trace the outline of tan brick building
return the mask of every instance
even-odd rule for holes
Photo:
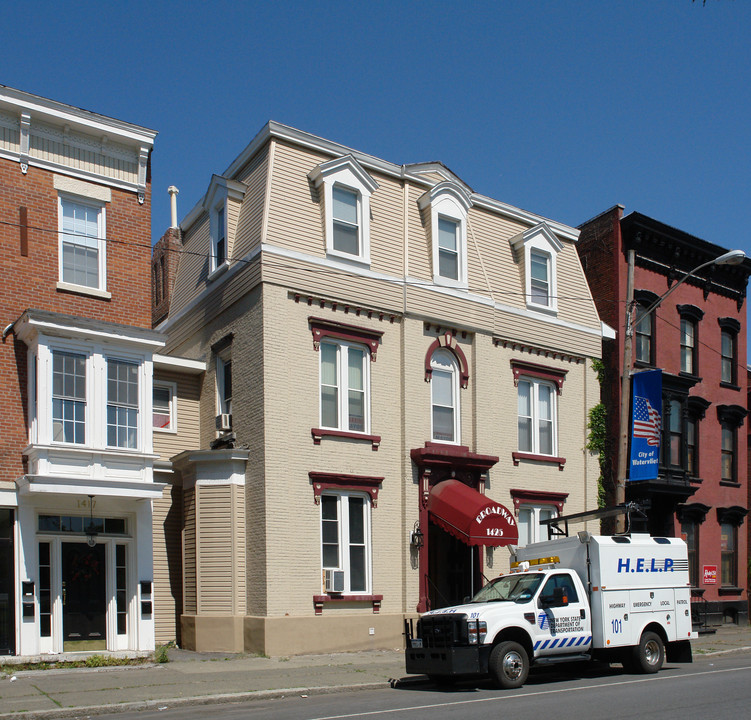
[[[401,646],[404,617],[460,599],[509,565],[493,516],[509,511],[508,523],[523,544],[544,534],[540,519],[597,507],[598,463],[587,451],[587,414],[601,394],[591,360],[600,357],[604,332],[574,248],[579,231],[476,193],[442,164],[396,165],[271,121],[221,176],[213,176],[204,198],[179,225],[182,249],[173,287],[168,288],[169,315],[157,328],[168,335],[167,354],[195,361],[192,375],[176,367],[177,428],[172,436],[155,433],[155,451],[175,505],[164,502],[161,512],[181,518],[180,544],[168,530],[172,551],[156,564],[156,606],[182,607],[175,633],[186,648],[265,652],[272,655]],[[448,488],[457,496],[450,513],[441,510],[439,495]],[[162,639],[169,639],[169,614],[165,613]],[[181,563],[181,583],[170,571]]]

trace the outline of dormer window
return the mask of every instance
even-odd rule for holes
[[[307,176],[318,190],[324,213],[325,241],[326,254],[334,258],[370,264],[370,196],[379,186],[353,156],[349,155],[320,164]]]
[[[340,185],[335,185],[332,189],[333,248],[337,251],[358,257],[361,255],[361,237],[359,216],[360,200],[359,193],[355,191]]]
[[[210,246],[208,250],[209,259],[208,266],[208,279],[212,280],[223,272],[229,265],[232,253],[232,240],[234,236],[237,220],[239,205],[242,201],[247,187],[242,183],[215,175],[212,180],[206,195],[204,206],[209,215]]]
[[[523,264],[526,305],[528,309],[545,311],[551,313],[557,312],[557,255],[563,248],[562,243],[544,222],[510,239],[511,245],[515,253],[517,263]]]
[[[226,262],[227,258],[226,247],[226,213],[224,204],[215,209],[215,230],[212,236],[212,251],[214,262],[214,269]]]
[[[466,236],[467,214],[472,201],[466,190],[455,182],[445,181],[436,185],[419,199],[418,204],[421,211],[430,212],[429,225],[432,243],[433,282],[440,285],[466,288],[468,283],[467,276],[467,247]]]

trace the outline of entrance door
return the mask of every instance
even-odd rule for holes
[[[429,572],[428,577],[430,610],[462,603],[465,597],[473,595],[482,584],[479,568],[478,548],[465,544],[436,525],[431,522],[429,542]]]
[[[63,642],[63,650],[67,652],[75,651],[106,650],[106,584],[105,547],[102,543],[91,547],[82,543],[62,543]]]
[[[15,601],[14,589],[15,585],[14,572],[14,553],[13,540],[14,514],[13,510],[0,508],[0,655],[10,655],[15,653],[15,619],[14,615]]]

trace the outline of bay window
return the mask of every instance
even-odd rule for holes
[[[107,364],[107,445],[115,447],[134,449],[138,448],[138,411],[139,405],[138,364],[112,359],[108,359]]]
[[[52,439],[56,442],[82,444],[86,443],[86,356],[67,352],[53,352],[52,357]]]

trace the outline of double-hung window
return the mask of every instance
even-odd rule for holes
[[[555,404],[556,390],[552,383],[530,378],[518,380],[518,451],[544,455],[556,455],[556,411]]]
[[[138,399],[139,395],[138,378],[139,366],[135,363],[109,358],[107,362],[107,445],[113,447],[136,449],[138,445],[138,412],[139,408]]]
[[[370,585],[370,499],[362,493],[338,492],[322,494],[321,502],[322,570],[327,571],[342,571],[344,579],[342,593],[368,593]]]
[[[438,222],[438,275],[443,278],[458,281],[459,279],[460,252],[459,243],[460,224],[458,221],[443,217],[439,217]]]
[[[227,258],[226,235],[226,211],[223,204],[216,209],[216,216],[215,220],[216,224],[213,245],[214,268],[218,268],[226,262]]]
[[[721,382],[731,384],[735,384],[735,334],[729,330],[722,330],[721,335]]]
[[[52,356],[53,368],[52,409],[53,441],[81,444],[86,443],[86,405],[87,401],[86,382],[86,356],[67,352],[55,351]]]
[[[359,433],[369,433],[369,373],[368,352],[365,347],[350,343],[325,341],[320,344],[320,427]]]
[[[432,439],[439,442],[458,443],[460,435],[459,417],[459,397],[458,366],[452,353],[444,349],[439,349],[434,352],[431,358],[431,393],[432,415]]]
[[[696,323],[691,319],[685,317],[681,319],[681,325],[680,329],[681,335],[681,345],[680,349],[681,357],[681,371],[690,374],[696,374],[696,364],[695,360],[696,346]]]
[[[530,251],[530,302],[536,305],[549,306],[551,303],[550,290],[550,256],[537,250]]]
[[[653,333],[652,329],[653,319],[652,313],[647,314],[644,306],[637,304],[635,308],[634,319],[635,353],[637,362],[652,363],[652,351]]]
[[[736,474],[736,427],[724,421],[721,425],[721,480],[728,483],[737,483]]]
[[[551,519],[557,516],[557,511],[555,507],[551,505],[524,505],[519,508],[518,515],[519,546],[525,546],[532,543],[546,541],[550,539],[549,527],[541,524],[541,521]]]
[[[361,256],[360,229],[360,223],[359,219],[361,203],[358,192],[337,184],[332,187],[333,244],[335,250],[357,257]]]
[[[104,209],[101,204],[92,204],[60,195],[59,200],[60,253],[60,278],[63,283],[100,290],[105,289],[105,230]]]
[[[176,431],[176,414],[175,410],[176,392],[176,387],[175,383],[160,382],[155,380],[153,386],[153,394],[152,407],[153,413],[152,417],[154,429],[164,431]]]
[[[738,579],[738,559],[737,555],[738,537],[738,530],[737,526],[728,522],[724,522],[720,524],[721,538],[721,585],[727,587],[736,587]]]

